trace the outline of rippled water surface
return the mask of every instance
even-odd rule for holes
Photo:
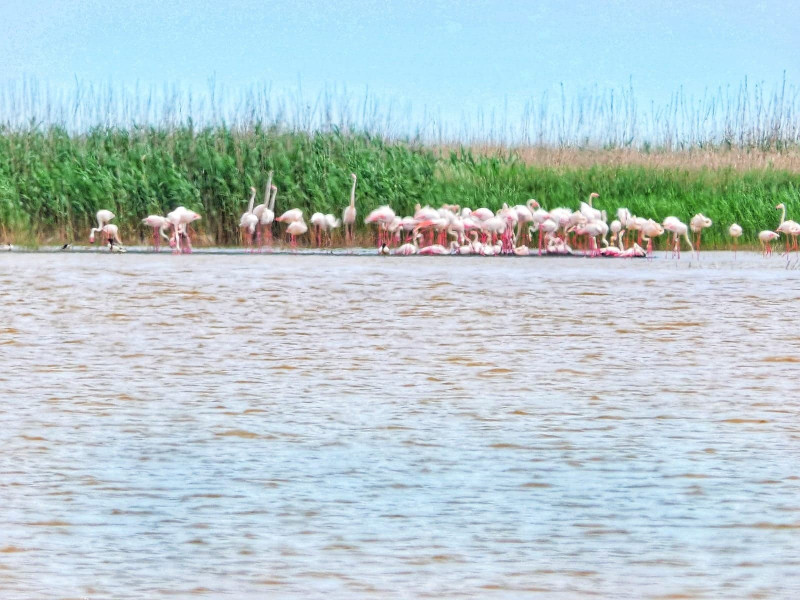
[[[41,254],[0,254],[0,598],[208,598],[613,597],[647,598],[796,597],[800,592],[800,337],[797,326],[800,281],[783,258],[708,253],[701,261],[443,257]]]

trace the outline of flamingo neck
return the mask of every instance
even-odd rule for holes
[[[251,196],[249,200],[248,209],[247,213],[252,213],[255,197],[256,193],[254,189],[251,193]]]
[[[268,207],[270,200],[271,185],[272,181],[273,173],[274,172],[270,171],[268,177],[268,179],[265,190],[264,205]]]
[[[690,253],[694,251],[694,249],[688,234],[688,230],[684,230],[684,231],[683,235],[690,249]]]
[[[353,178],[353,180],[350,197],[350,206],[351,208],[355,208],[355,194],[356,182],[356,178]]]
[[[786,209],[784,205],[781,209],[782,212],[779,227],[784,223],[785,219]]]
[[[277,188],[275,188],[272,192],[270,200],[270,205],[268,209],[274,213],[274,211],[275,201],[277,193]]]

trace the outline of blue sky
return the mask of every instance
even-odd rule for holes
[[[800,84],[800,3],[782,0],[697,2],[688,0],[666,2],[644,0],[545,2],[364,1],[259,2],[252,0],[80,0],[11,0],[0,4],[0,54],[3,64],[0,79],[13,80],[28,76],[53,86],[69,86],[75,81],[155,84],[174,83],[203,89],[211,76],[229,89],[268,82],[274,90],[296,89],[299,81],[309,95],[326,85],[358,92],[368,87],[372,94],[447,111],[519,107],[527,100],[564,84],[569,91],[590,87],[619,88],[632,81],[638,101],[664,103],[679,86],[694,94],[725,85],[738,86],[746,76],[769,87],[779,82],[785,70],[789,83]]]

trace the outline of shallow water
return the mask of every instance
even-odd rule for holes
[[[578,258],[528,258],[227,255],[117,255],[96,252],[76,254],[0,254],[0,349],[3,359],[0,374],[0,598],[234,598],[585,597],[796,597],[800,589],[800,407],[797,396],[800,350],[795,318],[800,301],[800,279],[793,263],[749,254],[707,254],[700,260],[594,260]]]

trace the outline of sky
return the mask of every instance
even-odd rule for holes
[[[265,84],[278,91],[302,89],[309,96],[326,86],[358,92],[367,89],[376,96],[447,112],[509,107],[516,111],[527,99],[560,89],[619,88],[632,84],[639,102],[665,103],[678,88],[699,95],[723,85],[737,87],[744,79],[776,86],[785,75],[790,84],[800,84],[800,3],[783,0],[749,1],[646,0],[572,1],[465,1],[437,0],[371,1],[139,0],[10,0],[0,3],[0,81],[17,81],[27,76],[50,86],[71,86],[75,81],[122,84],[176,84],[205,90],[211,77],[228,89]]]

